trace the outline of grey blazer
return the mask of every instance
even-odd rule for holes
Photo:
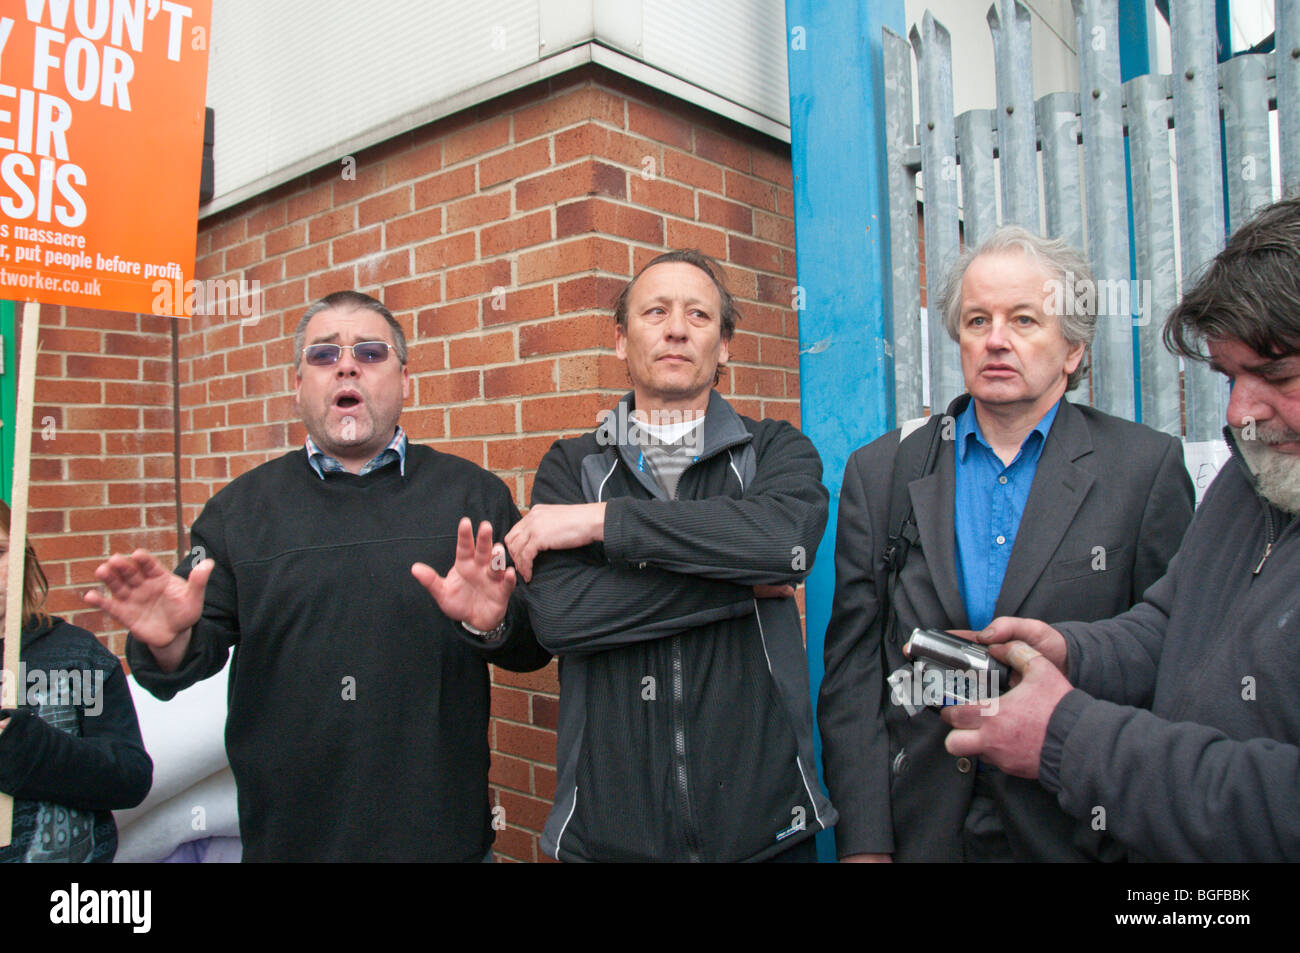
[[[825,671],[818,708],[826,781],[841,815],[836,834],[838,856],[863,852],[893,853],[896,860],[962,861],[962,830],[975,785],[975,764],[949,755],[942,744],[949,730],[932,707],[912,715],[891,700],[886,677],[907,663],[900,648],[911,628],[968,629],[956,568],[954,445],[942,439],[934,471],[907,484],[919,534],[893,592],[898,621],[881,648],[887,574],[881,557],[888,534],[895,531],[889,496],[901,441],[897,430],[856,451],[847,464],[839,503],[834,604],[825,639]],[[1106,619],[1127,610],[1164,571],[1192,517],[1194,496],[1178,439],[1086,407],[1063,402],[1045,442],[994,613],[1053,621]],[[1062,812],[1053,797],[1037,783],[992,772],[995,806],[1017,860],[1095,860],[1102,836]],[[940,418],[938,414],[906,440],[923,441],[919,461]],[[950,416],[961,414],[970,398],[965,394],[949,407]]]

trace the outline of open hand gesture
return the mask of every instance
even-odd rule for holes
[[[106,592],[94,590],[86,592],[83,598],[86,603],[102,610],[127,629],[139,641],[153,648],[164,648],[198,621],[202,613],[204,590],[215,565],[213,559],[204,559],[193,568],[187,579],[168,571],[146,550],[138,549],[129,556],[115,553],[95,570],[95,576],[106,588]]]
[[[454,620],[465,622],[477,629],[487,631],[495,628],[504,620],[511,595],[516,585],[515,570],[506,566],[504,545],[492,543],[492,525],[485,521],[480,523],[476,540],[469,517],[462,517],[458,526],[455,564],[444,578],[424,562],[412,564],[411,573],[431,595],[445,615]]]

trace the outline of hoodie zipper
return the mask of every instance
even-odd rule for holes
[[[1259,575],[1271,553],[1276,537],[1276,532],[1270,503],[1259,494],[1257,477],[1242,455],[1230,427],[1224,427],[1223,432],[1225,442],[1228,446],[1231,455],[1245,471],[1249,482],[1262,506],[1266,525],[1266,547],[1259,561],[1252,571],[1252,578]]]
[[[695,863],[702,862],[699,834],[691,801],[687,761],[687,748],[685,728],[684,680],[680,634],[670,637],[672,672],[671,713],[673,736],[673,756],[675,788],[682,820],[685,844],[689,861]],[[739,437],[709,451],[707,447],[691,461],[679,478],[672,500],[679,501],[681,484],[689,470],[702,460],[711,459],[747,441],[743,437]],[[623,447],[621,442],[616,448],[616,453],[634,474],[644,471],[644,457],[641,453],[633,466],[622,453]]]
[[[672,702],[671,706],[674,737],[673,744],[673,754],[676,785],[689,863],[701,862],[699,839],[689,791],[685,726],[684,686],[683,667],[680,635],[673,635],[670,640],[672,664]],[[680,475],[673,497],[674,502],[678,500],[681,484],[690,468],[698,462],[698,456]]]
[[[701,861],[698,836],[689,792],[685,727],[683,676],[680,636],[675,634],[671,639],[672,669],[672,709],[674,740],[673,751],[677,789],[689,862],[696,863]]]
[[[1261,572],[1267,559],[1271,553],[1272,548],[1275,540],[1275,528],[1271,510],[1266,503],[1264,507],[1264,512],[1266,524],[1266,548],[1259,562],[1252,572],[1252,576],[1258,576]]]

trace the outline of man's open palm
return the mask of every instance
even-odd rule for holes
[[[95,576],[105,586],[106,592],[95,590],[85,593],[84,602],[101,609],[126,628],[139,641],[152,647],[162,647],[168,645],[198,621],[202,612],[204,590],[215,565],[213,559],[204,559],[195,566],[187,579],[168,571],[147,550],[139,549],[129,555],[115,554],[95,569]]]
[[[516,581],[515,570],[506,566],[505,551],[501,544],[493,544],[491,523],[480,523],[476,540],[469,517],[463,517],[458,526],[455,564],[444,578],[425,563],[414,563],[410,572],[430,594],[448,617],[485,631],[493,629],[503,621]]]

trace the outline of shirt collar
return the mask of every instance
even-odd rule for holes
[[[403,429],[398,425],[392,440],[371,460],[362,468],[359,475],[365,475],[395,461],[399,463],[399,473],[403,478],[408,441]],[[326,473],[348,472],[346,467],[338,460],[320,450],[314,443],[309,434],[304,445],[309,463],[322,480]]]
[[[972,398],[964,411],[958,416],[956,424],[957,450],[961,462],[965,462],[972,438],[992,452],[991,447],[980,428],[975,410],[975,402]],[[1062,397],[1047,411],[1037,424],[1026,436],[1021,445],[1021,451],[1033,438],[1034,434],[1038,434],[1040,442],[1045,441],[1059,409]]]

